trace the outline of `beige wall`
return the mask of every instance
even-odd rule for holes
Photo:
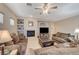
[[[17,32],[16,19],[16,15],[7,7],[3,4],[0,3],[0,12],[4,14],[4,20],[3,24],[0,24],[0,30],[7,29],[5,30],[9,30],[9,32]],[[15,23],[15,25],[13,26],[10,25],[9,17],[10,19],[10,17],[14,19]]]
[[[79,15],[78,15],[76,16],[75,16],[68,18],[67,19],[56,22],[55,25],[56,30],[54,31],[59,32],[64,32],[74,34],[74,30],[77,28],[79,28]]]
[[[24,26],[25,34],[27,34],[27,30],[35,30],[35,37],[28,37],[32,39],[38,38],[37,37],[39,34],[39,27],[45,27],[49,27],[49,33],[51,38],[51,34],[53,34],[55,29],[54,26],[53,22],[49,22],[45,21],[47,22],[41,21],[37,21],[37,19],[35,18],[26,17],[25,19],[24,17]],[[29,21],[33,21],[34,25],[35,26],[30,27],[29,28],[28,23]],[[41,25],[41,26],[38,24],[42,22],[43,23],[45,23],[45,25]]]
[[[57,33],[55,31],[55,26],[54,22],[49,22],[50,28],[49,26],[50,30],[50,40],[52,38],[52,34],[53,34]]]

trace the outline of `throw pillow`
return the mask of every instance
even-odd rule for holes
[[[15,44],[19,42],[19,40],[18,36],[13,36],[12,38],[14,39],[12,40],[14,43]]]
[[[12,33],[11,36],[13,40],[12,40],[14,44],[18,43],[19,41],[19,37],[14,33]]]

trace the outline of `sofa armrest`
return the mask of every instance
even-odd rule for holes
[[[18,53],[19,49],[19,45],[12,45],[8,46],[5,46],[4,49],[5,50],[4,54],[7,55],[14,55]],[[9,53],[8,54],[8,52],[9,52]]]
[[[21,55],[25,54],[26,48],[27,48],[27,44],[25,43],[21,43],[21,42],[16,45],[19,45],[19,54]]]
[[[9,45],[11,46],[6,46],[3,48],[11,50],[18,49],[19,49],[20,46],[18,45]]]

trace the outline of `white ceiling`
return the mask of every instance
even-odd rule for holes
[[[26,3],[7,3],[4,5],[7,5],[17,16],[22,17],[30,17],[31,16],[36,18],[40,21],[57,21],[62,20],[66,18],[74,16],[79,14],[79,4],[77,3],[55,3],[53,4],[58,6],[59,7],[55,10],[52,9],[50,12],[52,13],[45,16],[46,15],[40,15],[41,10],[35,10],[34,8],[38,7],[42,4],[40,3],[32,3],[32,6],[27,6]],[[53,6],[53,5],[52,4],[52,6]]]

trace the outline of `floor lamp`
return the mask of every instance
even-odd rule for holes
[[[1,44],[11,41],[12,39],[9,32],[7,30],[4,30],[0,31],[0,44]],[[1,48],[1,54],[4,55],[4,45],[2,45]]]

